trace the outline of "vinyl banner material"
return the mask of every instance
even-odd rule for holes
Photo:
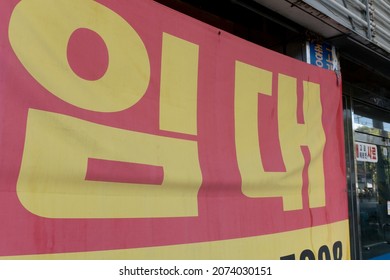
[[[342,119],[341,86],[334,73],[284,56],[248,42],[151,1],[109,0],[7,0],[0,3],[0,252],[5,258],[110,259],[349,259],[348,223]]]

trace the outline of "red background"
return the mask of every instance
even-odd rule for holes
[[[147,48],[151,65],[151,81],[144,97],[131,108],[117,113],[97,113],[77,108],[61,100],[42,87],[27,71],[15,56],[8,39],[8,26],[11,13],[18,0],[0,1],[0,217],[0,255],[11,255],[89,251],[188,243],[246,237],[287,231],[335,222],[348,218],[345,185],[345,169],[342,118],[341,89],[333,72],[317,68],[262,48],[190,18],[151,1],[125,0],[102,0],[98,1],[124,18],[139,34]],[[27,113],[29,108],[61,113],[97,123],[125,129],[178,138],[197,140],[199,148],[199,157],[203,180],[198,196],[199,216],[182,218],[112,219],[47,219],[31,214],[20,203],[16,194],[16,185],[23,152]],[[284,212],[281,198],[246,198],[241,191],[241,180],[236,157],[234,130],[234,72],[236,59],[273,72],[275,77],[280,73],[296,77],[299,85],[303,79],[321,84],[321,96],[323,107],[323,124],[327,138],[324,157],[326,192],[326,207],[309,209],[306,184],[303,189],[304,206],[302,210]],[[163,31],[199,45],[198,110],[198,134],[195,136],[159,131],[159,91],[162,35]],[[270,154],[263,155],[264,166],[271,170],[280,170],[281,154],[278,146],[276,110],[277,92],[273,91],[273,97],[259,97],[260,115],[260,129],[268,132],[264,143],[269,146]],[[89,58],[77,62],[76,52],[92,52],[92,60],[106,51],[97,34],[90,34],[90,47],[78,35],[72,38],[68,56],[71,65],[79,75],[92,80],[103,74],[98,70],[92,74],[88,69]],[[99,61],[102,72],[108,59],[103,56]],[[94,40],[99,45],[94,52]]]

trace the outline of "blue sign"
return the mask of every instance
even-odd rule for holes
[[[318,43],[308,42],[307,45],[307,62],[310,64],[315,65],[319,67],[331,70],[334,70],[333,64],[334,56],[333,58],[334,51],[333,49],[334,47],[326,43]]]

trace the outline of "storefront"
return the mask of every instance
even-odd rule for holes
[[[390,180],[390,167],[389,163],[390,151],[390,115],[387,109],[387,99],[369,92],[364,95],[355,94],[360,90],[346,84],[344,98],[345,118],[348,176],[350,203],[351,237],[351,241],[356,258],[369,259],[388,259],[390,250]]]

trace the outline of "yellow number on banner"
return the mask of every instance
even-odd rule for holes
[[[320,88],[318,84],[307,82],[303,83],[304,93],[303,109],[305,118],[305,124],[298,124],[296,119],[297,101],[297,82],[295,78],[279,74],[278,79],[278,121],[280,144],[286,172],[268,172],[264,170],[261,158],[261,150],[258,139],[258,109],[258,94],[272,96],[272,73],[262,69],[237,61],[236,66],[235,101],[235,122],[237,157],[242,178],[242,192],[249,197],[282,197],[284,210],[302,209],[302,174],[305,163],[301,150],[301,146],[307,146],[310,151],[311,158],[308,169],[309,185],[309,199],[310,207],[319,207],[325,205],[325,191],[323,169],[323,150],[325,143],[325,136],[322,124],[322,109],[320,97]],[[264,131],[259,133],[268,133]]]

